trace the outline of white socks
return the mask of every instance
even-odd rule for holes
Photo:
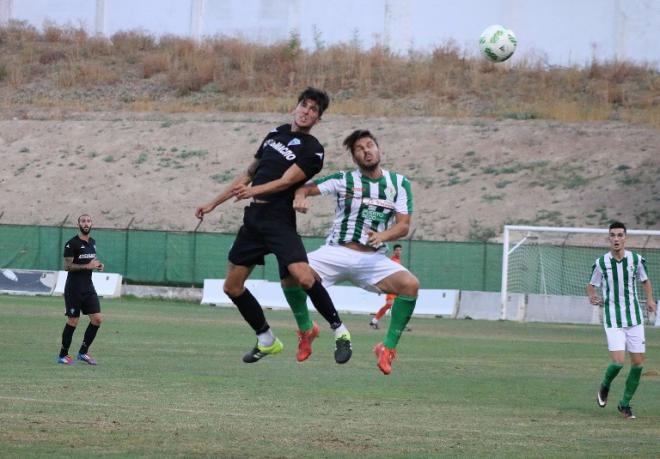
[[[342,323],[338,328],[334,330],[334,335],[336,340],[337,339],[341,337],[341,336],[346,334],[350,336],[350,334],[348,331],[347,327]]]
[[[270,328],[265,332],[260,334],[257,334],[258,343],[262,346],[263,346],[267,347],[272,345],[275,341],[275,337]]]

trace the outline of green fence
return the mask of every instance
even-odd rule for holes
[[[234,239],[235,234],[106,229],[94,228],[92,235],[97,242],[98,257],[106,265],[106,271],[122,274],[125,280],[134,283],[201,286],[204,278],[221,278],[225,276],[228,251]],[[420,280],[422,288],[435,288],[492,291],[499,291],[501,280],[501,245],[496,243],[417,241],[402,241],[404,252],[402,261]],[[62,270],[62,256],[64,243],[77,233],[77,228],[21,225],[0,225],[0,268]],[[273,256],[267,256],[265,267],[257,267],[251,277],[274,281],[278,280],[277,262]],[[309,252],[323,244],[324,238],[305,237],[304,243]]]
[[[106,264],[106,271],[120,273],[128,282],[137,283],[188,286],[192,285],[201,286],[204,278],[221,278],[225,276],[228,252],[234,239],[235,234],[151,231],[142,230],[94,229],[93,236],[97,242],[98,258]],[[402,262],[419,278],[422,288],[485,291],[500,291],[501,285],[502,245],[496,243],[405,240],[401,242],[404,250]],[[510,291],[522,291],[530,293],[583,294],[593,260],[608,249],[555,246],[544,246],[533,248],[518,249],[510,260],[512,264],[517,256],[522,266],[518,279],[522,284],[517,287],[511,284],[515,274],[510,275]],[[0,268],[62,270],[63,244],[77,233],[77,228],[18,225],[0,225]],[[266,257],[265,267],[256,267],[251,278],[278,281],[278,267],[273,255]],[[656,249],[644,249],[650,279],[660,282],[660,251]],[[324,238],[302,238],[309,252],[323,244]]]

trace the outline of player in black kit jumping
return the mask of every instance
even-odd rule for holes
[[[82,344],[77,355],[77,359],[91,365],[97,365],[96,361],[88,354],[88,350],[92,343],[101,324],[102,320],[99,300],[92,281],[92,270],[102,271],[104,266],[96,257],[96,242],[89,234],[92,227],[92,218],[87,214],[83,214],[78,218],[79,234],[68,241],[64,248],[64,268],[68,273],[64,291],[65,307],[65,314],[68,318],[62,336],[62,345],[57,362],[63,364],[71,364],[75,361],[68,354],[69,349],[75,329],[78,324],[81,312],[89,316],[90,322],[85,332]]]
[[[281,279],[291,275],[299,282],[320,314],[328,321],[335,334],[335,359],[337,363],[345,363],[350,359],[352,352],[349,331],[341,321],[329,295],[309,266],[305,248],[297,232],[293,198],[296,189],[322,170],[325,150],[315,137],[309,134],[310,130],[320,119],[329,102],[327,94],[323,91],[310,87],[300,94],[293,115],[293,122],[273,129],[263,141],[247,171],[235,178],[215,199],[196,209],[196,216],[200,219],[219,205],[233,197],[237,199],[253,199],[245,209],[243,222],[228,256],[229,263],[223,290],[236,306],[257,335],[257,345],[243,356],[243,361],[247,363],[255,362],[268,355],[280,353],[283,348],[282,342],[274,335],[267,322],[261,305],[244,285],[255,265],[264,265],[264,255],[272,253],[277,257]],[[313,338],[319,334],[316,326]]]

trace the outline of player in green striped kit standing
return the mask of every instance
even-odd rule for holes
[[[410,183],[403,175],[382,169],[380,165],[381,153],[375,137],[367,130],[355,130],[342,142],[350,152],[358,168],[352,171],[341,171],[306,184],[296,191],[293,205],[295,210],[304,213],[308,210],[308,196],[324,195],[333,197],[336,202],[336,216],[325,245],[308,255],[309,263],[326,288],[342,281],[347,280],[366,290],[398,295],[392,306],[390,324],[385,340],[374,347],[379,369],[386,375],[391,373],[391,365],[396,355],[398,342],[410,319],[416,303],[420,282],[407,269],[386,256],[387,248],[386,243],[408,235],[413,207]],[[297,321],[299,338],[298,361],[305,361],[311,354],[311,343],[318,334],[318,327],[309,317],[304,290],[284,278],[283,285],[284,293]]]
[[[643,316],[638,298],[636,280],[640,281],[644,288],[648,310],[652,312],[656,310],[652,287],[646,271],[645,260],[637,253],[625,250],[626,228],[622,222],[614,222],[609,227],[610,251],[597,259],[593,267],[591,279],[587,286],[587,294],[592,304],[604,306],[603,320],[610,354],[612,361],[606,370],[604,378],[597,394],[597,402],[600,407],[606,406],[611,383],[624,366],[626,349],[630,353],[631,368],[626,381],[623,397],[618,405],[618,411],[627,419],[635,419],[629,404],[639,384],[645,356],[645,338]],[[602,299],[596,292],[595,287],[602,287]]]

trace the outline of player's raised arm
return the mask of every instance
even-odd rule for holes
[[[240,186],[245,186],[251,182],[256,172],[256,170],[259,164],[259,160],[255,159],[244,173],[238,176],[228,185],[211,201],[203,205],[196,207],[195,216],[201,220],[205,214],[209,213],[215,209],[216,207],[234,196],[234,189]]]
[[[302,213],[306,213],[309,208],[309,203],[307,199],[308,196],[316,196],[321,194],[320,190],[316,184],[312,182],[308,182],[308,183],[304,185],[297,189],[294,196],[293,207],[295,211]]]

